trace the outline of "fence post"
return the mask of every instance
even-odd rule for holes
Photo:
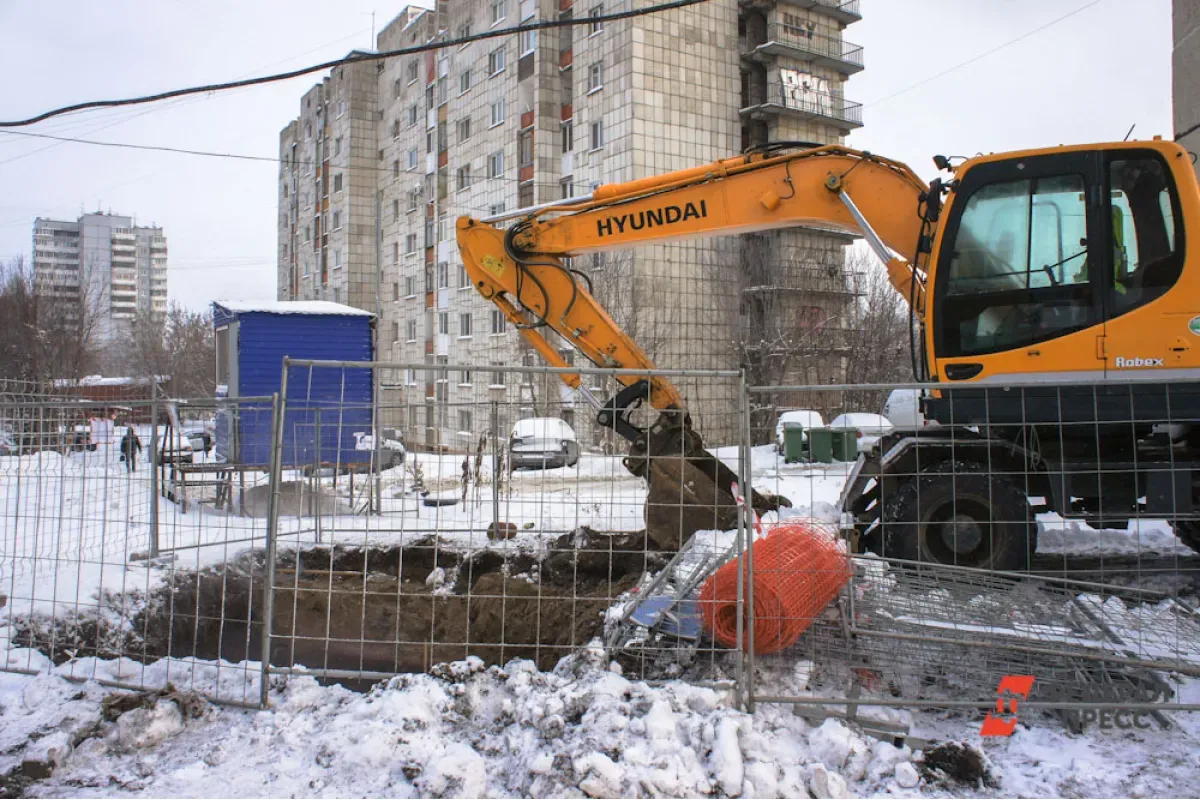
[[[754,692],[754,659],[755,636],[754,607],[754,563],[753,556],[754,532],[752,499],[753,495],[751,463],[752,449],[750,407],[745,370],[740,375],[740,407],[742,416],[739,455],[739,478],[742,496],[746,498],[741,510],[739,527],[744,529],[746,538],[745,559],[745,569],[746,573],[744,607],[750,610],[748,628],[746,632],[746,661],[744,670],[745,690],[745,707],[747,712],[753,713],[755,705]],[[739,568],[739,578],[743,574]]]
[[[260,695],[260,706],[266,708],[269,704],[271,641],[273,630],[273,609],[279,512],[277,498],[280,489],[282,468],[282,452],[288,371],[288,364],[285,356],[280,393],[273,395],[272,400],[273,419],[272,434],[272,443],[267,514],[267,532],[265,562],[265,585],[263,590]]]
[[[499,484],[501,459],[499,448],[498,425],[498,403],[494,399],[490,404],[490,426],[492,435],[493,463],[492,488],[493,521],[496,538],[500,538]]]
[[[152,390],[150,448],[149,462],[150,472],[150,529],[149,558],[153,560],[159,558],[159,482],[158,469],[162,460],[159,456],[158,449],[157,423],[158,419],[158,403],[157,376],[153,376],[151,380]]]

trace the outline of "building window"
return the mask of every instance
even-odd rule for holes
[[[393,263],[399,263],[400,248],[399,242],[393,242]]]
[[[490,126],[493,127],[500,125],[504,122],[506,111],[506,103],[504,99],[501,99],[492,103],[490,107]]]
[[[393,161],[393,179],[398,178],[400,173],[400,163],[398,159]]]
[[[519,56],[524,57],[533,54],[536,48],[536,40],[537,30],[524,30],[519,35]]]
[[[417,339],[417,320],[408,320],[406,323],[406,338],[408,342],[415,342]]]
[[[457,190],[461,191],[470,187],[470,169],[469,165],[460,167],[456,169],[456,176]]]
[[[417,284],[415,276],[407,276],[405,279],[405,297],[415,297],[417,293]]]
[[[598,5],[590,8],[588,16],[594,20],[589,25],[589,35],[594,35],[600,33],[604,28],[603,20],[597,19],[603,15],[603,5]]]
[[[418,108],[416,104],[411,104],[407,110],[407,125],[410,127],[416,125],[418,120]]]
[[[399,301],[401,297],[400,290],[400,286],[399,282],[393,282],[393,301]]]
[[[459,377],[458,381],[460,386],[469,386],[473,384],[473,375],[471,370],[459,370]],[[469,416],[468,418],[468,426],[463,428],[464,430],[469,428]],[[462,419],[460,410],[460,421]]]
[[[506,373],[502,370],[497,369],[491,372],[490,383],[491,387],[498,388],[504,387]],[[493,362],[492,367],[500,367],[505,366],[501,363]]]
[[[567,120],[561,123],[561,141],[562,151],[564,154],[573,151],[573,120]]]
[[[489,216],[494,216],[499,215],[504,213],[506,209],[505,203],[500,203],[498,204],[493,204],[489,206]]]
[[[400,202],[398,199],[394,199],[392,209],[393,216],[393,220],[397,220],[400,212]]]
[[[311,227],[306,225],[304,228],[304,240],[306,243],[311,241]]]
[[[392,137],[394,140],[399,138],[400,130],[400,123],[398,119],[395,119],[392,124]]]
[[[472,31],[472,27],[470,21],[460,26],[457,38],[461,40],[470,38]]]
[[[405,242],[405,253],[410,254],[417,252],[417,234],[411,233],[406,235]]]
[[[449,284],[449,267],[447,262],[439,262],[437,265],[437,289],[448,288]]]
[[[459,120],[457,123],[457,131],[459,144],[460,143],[464,142],[470,138],[471,134],[471,130],[470,117]]]
[[[340,211],[334,211],[332,216],[333,224],[333,230],[339,230],[341,227],[341,218]]]
[[[506,8],[508,0],[492,0],[491,5],[491,21],[494,26],[506,17]]]
[[[341,150],[341,144],[342,140],[341,137],[336,137],[334,141],[334,156],[339,155]]]
[[[399,342],[399,322],[392,322],[392,341],[395,343]]]
[[[604,144],[604,135],[603,120],[598,120],[591,123],[590,128],[590,140],[589,144],[590,150],[598,150],[602,148]]]
[[[458,423],[458,431],[461,433],[466,433],[470,434],[472,431],[472,419],[471,412],[461,408],[457,413]],[[465,371],[462,375],[469,378],[470,373]],[[461,384],[469,385],[471,381],[465,380]]]
[[[449,316],[448,312],[438,312],[438,333],[441,335],[449,335]]]
[[[504,155],[503,151],[497,151],[489,155],[488,160],[488,178],[497,178],[503,176],[504,166]]]
[[[518,146],[519,166],[527,166],[533,163],[533,129],[526,129],[518,132]]]
[[[459,94],[461,95],[467,93],[471,87],[471,73],[469,69],[460,74],[459,89]]]
[[[491,328],[491,335],[498,335],[506,332],[506,327],[507,319],[502,311],[498,309],[493,309],[490,314]]]
[[[467,271],[465,265],[460,264],[458,270],[458,287],[460,290],[470,288],[472,285]]]
[[[343,181],[343,177],[341,173],[337,173],[334,175],[333,186],[333,191],[336,193],[342,191]]]
[[[342,117],[345,113],[345,101],[343,100],[338,102],[337,109],[337,116],[338,118]]]
[[[414,82],[418,79],[419,71],[419,61],[414,58],[407,63],[406,71],[407,82],[410,84]]]
[[[472,317],[470,313],[460,313],[459,318],[459,338],[468,338],[472,336]]]
[[[490,77],[496,75],[505,69],[505,51],[502,46],[490,52],[488,56],[488,71]]]
[[[444,121],[440,121],[437,126],[437,147],[439,153],[448,150],[448,124]]]
[[[588,87],[589,93],[599,90],[603,87],[603,62],[597,62],[589,65],[588,76]]]
[[[341,250],[336,248],[333,251],[334,258],[333,259],[333,264],[334,268],[340,268],[342,264],[341,261]]]
[[[407,169],[412,170],[417,168],[418,160],[418,152],[417,148],[410,148],[407,152]]]
[[[561,197],[564,199],[572,198],[574,195],[574,181],[573,176],[566,176],[560,181],[561,193]]]

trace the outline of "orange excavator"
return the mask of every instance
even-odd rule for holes
[[[596,189],[592,194],[484,220],[460,217],[456,234],[464,265],[479,292],[498,306],[548,364],[568,368],[547,328],[600,367],[631,370],[617,378],[625,388],[606,401],[593,400],[600,422],[632,442],[626,467],[648,480],[647,536],[661,548],[676,549],[694,530],[734,526],[733,472],[705,450],[678,389],[662,376],[644,377],[655,365],[594,298],[584,275],[563,262],[570,257],[660,242],[808,225],[862,235],[910,306],[913,334],[910,345],[915,377],[940,387],[923,399],[925,416],[941,425],[920,433],[895,431],[856,464],[843,493],[841,508],[868,547],[902,557],[996,569],[1024,567],[1037,543],[1033,513],[1048,510],[1109,526],[1140,516],[1170,516],[1184,541],[1200,545],[1200,423],[1200,356],[1200,250],[1200,224],[1200,189],[1189,153],[1175,144],[1157,139],[1012,152],[960,160],[933,158],[942,176],[927,184],[900,162],[843,147],[776,142],[715,163]],[[634,426],[630,412],[644,402],[660,414],[646,429]],[[754,491],[749,501],[760,513],[787,503],[785,499]],[[563,382],[587,395],[578,375],[567,372]]]

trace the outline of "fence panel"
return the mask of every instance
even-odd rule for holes
[[[1077,728],[1101,707],[1154,715],[1199,708],[1186,700],[1185,676],[1200,677],[1200,620],[1194,608],[1200,581],[1195,496],[1200,405],[1196,387],[1111,380],[1101,383],[878,387],[874,385],[751,387],[751,444],[763,488],[785,495],[793,502],[778,521],[841,537],[856,555],[847,562],[773,571],[756,562],[750,591],[786,582],[815,586],[837,580],[842,587],[819,613],[784,606],[754,620],[755,634],[786,627],[803,629],[796,645],[760,657],[747,691],[753,699],[798,704],[815,713],[835,705],[892,725],[875,706],[995,708],[998,687],[1010,676],[1033,676],[1020,698],[1031,708],[1054,708]],[[796,663],[807,664],[797,682]]]
[[[266,472],[219,461],[213,445],[216,415],[271,420],[271,401],[149,399],[100,401],[5,394],[0,407],[0,670],[37,672],[48,668],[63,676],[134,688],[166,685],[194,688],[225,702],[258,704],[259,696],[255,607],[263,592],[254,577],[266,536]]]
[[[647,511],[647,479],[631,473],[623,462],[630,443],[595,422],[596,410],[586,398],[611,398],[621,387],[609,370],[580,370],[582,391],[568,390],[553,369],[533,367],[363,364],[295,361],[288,366],[277,455],[281,466],[276,498],[279,531],[273,588],[271,663],[283,673],[295,668],[345,680],[371,680],[473,655],[499,665],[519,656],[549,670],[564,656],[593,642],[610,645],[629,671],[641,675],[689,674],[730,682],[737,677],[741,658],[727,647],[703,642],[692,596],[712,567],[736,553],[740,517],[731,495],[720,510],[691,502],[687,482],[674,478],[689,468],[680,442],[646,454],[638,468],[664,482]],[[694,421],[709,443],[736,464],[741,439],[740,376],[736,373],[697,372],[670,376],[688,400],[704,397],[705,416]],[[371,410],[330,396],[312,397],[307,387],[341,385],[370,366],[379,379],[378,438],[368,424]],[[643,428],[658,416],[644,409],[630,419]],[[660,628],[683,625],[682,637],[660,637]],[[653,535],[647,535],[646,515],[654,516]]]

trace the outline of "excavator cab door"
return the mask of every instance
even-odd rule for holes
[[[1102,158],[1101,152],[1071,151],[1055,154],[984,161],[963,171],[936,251],[932,319],[935,376],[942,381],[980,380],[1102,372],[1105,272],[1111,273],[1111,253],[1106,253],[1108,204],[1103,201]]]

